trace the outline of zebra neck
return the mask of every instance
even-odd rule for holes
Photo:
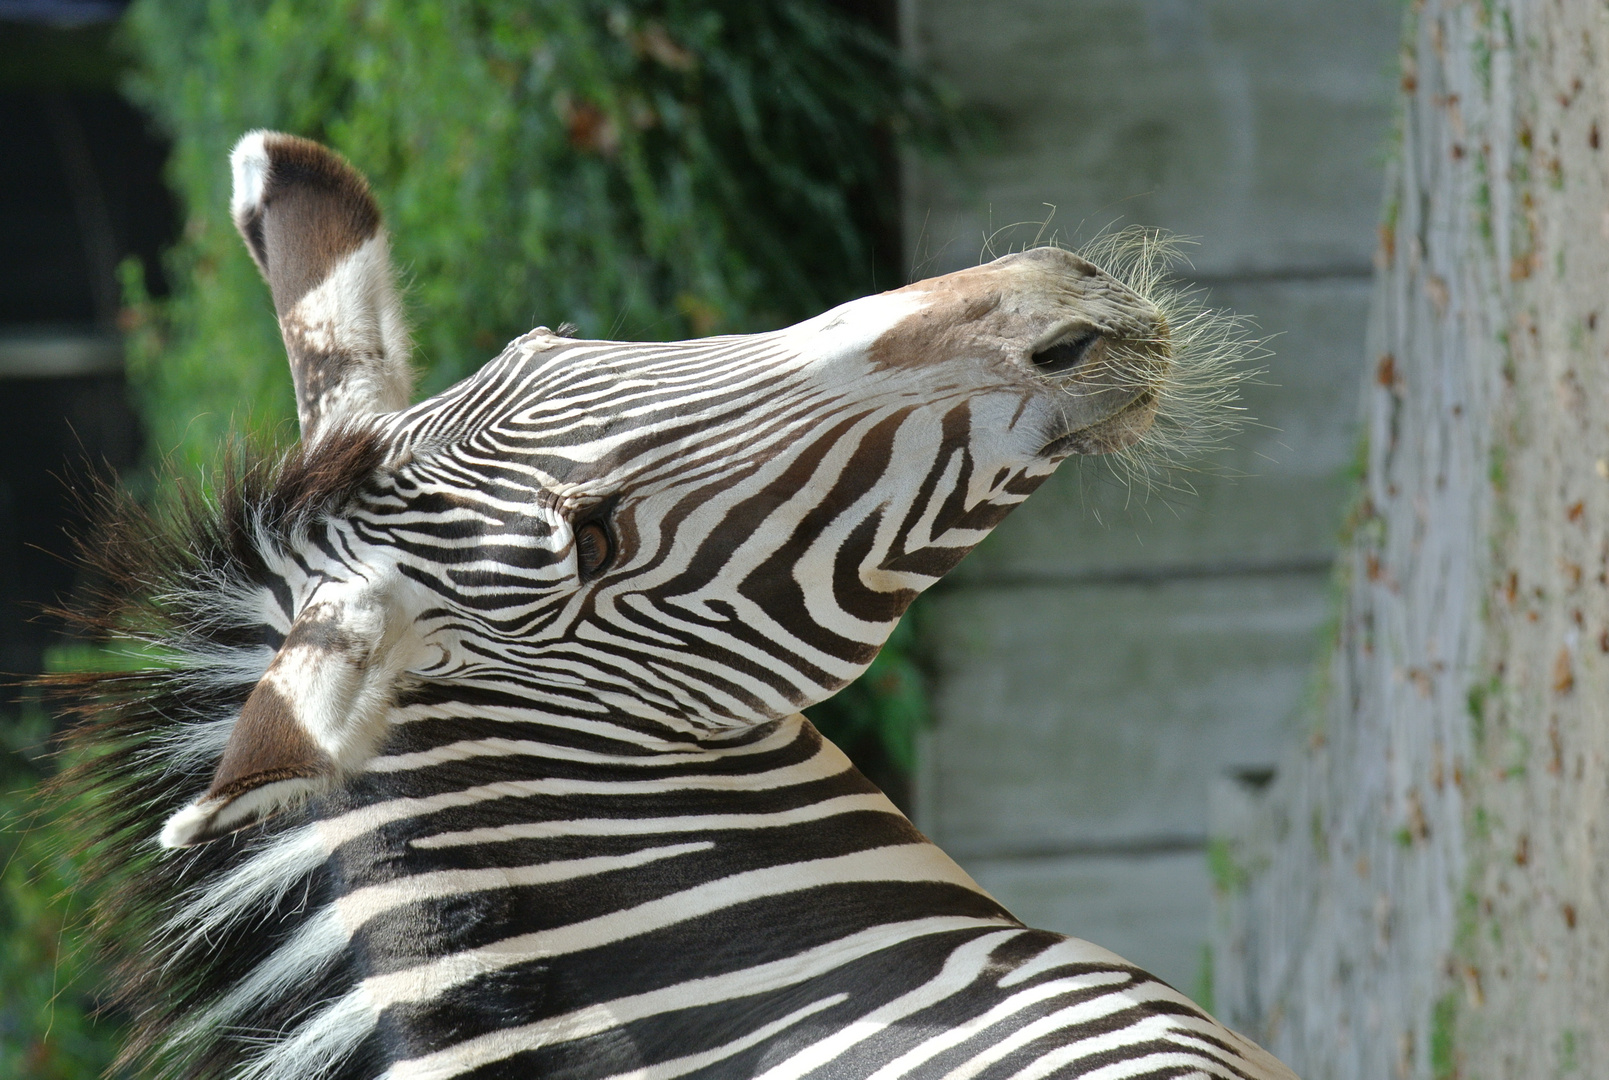
[[[795,716],[752,738],[686,746],[653,754],[505,738],[478,739],[479,756],[463,738],[435,748],[404,747],[380,760],[355,789],[355,804],[318,822],[334,873],[334,907],[371,975],[364,983],[377,1000],[435,1000],[460,978],[483,982],[493,968],[562,1012],[564,986],[609,987],[612,994],[630,992],[634,974],[697,965],[688,948],[706,948],[713,935],[740,953],[766,953],[775,927],[809,923],[829,940],[883,927],[975,924],[996,927],[1016,923],[803,718]],[[866,949],[883,948],[903,930],[866,935]],[[585,978],[552,980],[551,973],[584,966]],[[624,949],[639,962],[594,964]]]
[[[271,1080],[383,1075],[392,1080],[447,1080],[454,1077],[903,1076],[956,1075],[925,1062],[997,1064],[1017,1075],[1049,1049],[1076,1067],[1126,1065],[1131,1042],[1143,1064],[1121,1075],[1284,1076],[1250,1045],[1218,1027],[1175,992],[1090,944],[1023,928],[946,858],[800,717],[746,739],[652,753],[538,738],[542,724],[506,726],[502,735],[428,726],[401,722],[390,751],[342,795],[308,807],[313,820],[239,849],[244,858],[213,881],[179,918],[188,934],[189,985],[218,989],[173,1039],[200,1062],[244,1062],[229,1074]],[[217,930],[249,944],[255,964],[218,963]]]
[[[974,883],[920,834],[894,805],[800,714],[724,738],[668,740],[614,727],[604,736],[550,716],[529,714],[475,727],[454,716],[400,723],[388,753],[374,760],[360,779],[320,813],[317,828],[332,856],[349,847],[393,849],[385,865],[413,872],[439,862],[538,862],[659,844],[660,858],[699,850],[786,848],[794,861],[813,843],[826,855],[891,846],[920,846],[941,878]]]

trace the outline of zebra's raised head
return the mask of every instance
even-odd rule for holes
[[[163,841],[175,847],[206,840],[362,769],[392,728],[391,705],[410,683],[494,684],[568,713],[622,720],[675,737],[734,731],[783,718],[830,695],[868,666],[910,601],[949,569],[1069,454],[1113,451],[1137,440],[1149,428],[1169,366],[1168,328],[1156,308],[1089,262],[1049,247],[844,305],[783,332],[658,345],[571,340],[538,328],[458,387],[406,410],[408,348],[376,207],[364,181],[333,153],[305,140],[256,132],[235,149],[234,218],[270,285],[291,364],[305,442],[372,443],[372,468],[343,505],[285,545],[286,591],[258,597],[278,651],[235,723],[209,791],[169,821]]]
[[[103,750],[81,774],[123,807],[109,834],[134,860],[121,906],[151,931],[132,958],[146,1050],[171,1072],[257,1077],[1085,1075],[1288,1076],[1277,1064],[1167,987],[1092,945],[1024,928],[930,843],[798,715],[864,671],[914,597],[941,577],[1070,454],[1116,451],[1146,437],[1179,363],[1170,323],[1150,300],[1085,259],[1048,247],[856,301],[782,331],[663,344],[577,340],[539,327],[454,388],[408,407],[408,344],[377,209],[362,178],[328,149],[281,134],[252,133],[235,150],[235,218],[272,291],[294,377],[303,444],[282,462],[223,479],[215,505],[193,504],[179,527],[124,509],[125,528],[96,550],[105,579],[125,586],[171,666],[95,683],[84,741]]]

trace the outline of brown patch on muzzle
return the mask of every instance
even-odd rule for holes
[[[868,358],[879,366],[904,369],[955,365],[959,379],[995,379],[1041,399],[1049,408],[1045,454],[1106,453],[1125,448],[1143,437],[1155,417],[1171,359],[1167,325],[1157,308],[1087,260],[1061,249],[1041,247],[894,291],[919,297],[923,304],[880,336],[868,351]]]

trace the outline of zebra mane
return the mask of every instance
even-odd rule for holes
[[[249,970],[295,937],[319,906],[314,898],[325,889],[322,850],[310,858],[306,810],[296,806],[232,837],[180,852],[160,850],[151,830],[205,786],[233,721],[278,646],[275,624],[274,566],[300,533],[347,501],[384,461],[384,442],[370,430],[344,430],[278,456],[245,446],[234,447],[209,485],[172,481],[164,507],[149,509],[107,481],[93,482],[80,498],[98,530],[78,543],[78,557],[92,584],[62,614],[85,635],[139,642],[158,666],[138,671],[46,675],[43,689],[73,721],[63,743],[67,766],[52,786],[56,805],[77,837],[94,893],[93,928],[113,978],[106,1001],[132,1018],[133,1030],[116,1067],[136,1066],[141,1075],[232,1075],[254,1047],[249,1031],[277,1032],[296,1014],[349,987],[338,967],[303,985],[284,987],[208,1030],[195,1022]]]

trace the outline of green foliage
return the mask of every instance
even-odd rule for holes
[[[1429,1052],[1433,1080],[1453,1080],[1459,1073],[1456,1049],[1456,1038],[1458,1014],[1458,1002],[1456,993],[1450,992],[1437,1000],[1433,1008]]]
[[[1578,1046],[1578,1035],[1574,1030],[1566,1029],[1561,1034],[1556,1047],[1557,1055],[1556,1073],[1562,1076],[1579,1071],[1580,1065]]]
[[[138,65],[130,89],[174,138],[171,178],[188,216],[183,240],[171,257],[174,298],[156,306],[132,280],[133,322],[142,327],[131,362],[157,447],[190,463],[205,460],[232,422],[274,432],[294,414],[268,295],[228,221],[227,150],[243,132],[260,126],[289,130],[333,145],[370,177],[390,226],[416,329],[423,392],[434,392],[464,376],[534,324],[576,323],[582,336],[663,339],[779,326],[896,280],[877,280],[876,247],[894,231],[893,139],[939,137],[942,111],[934,94],[904,67],[889,42],[818,0],[755,5],[744,0],[547,0],[431,0],[137,0],[126,24]]]
[[[1,728],[6,753],[0,759],[0,937],[6,944],[0,952],[0,1075],[55,1080],[97,1076],[104,1071],[116,1053],[118,1023],[96,1017],[93,988],[101,982],[88,947],[86,929],[89,898],[83,886],[85,877],[70,821],[84,816],[81,808],[51,807],[43,782],[51,722],[35,697],[29,694]]]
[[[0,937],[7,945],[0,953],[0,1076],[53,1080],[96,1077],[106,1073],[120,1046],[123,1025],[116,1013],[99,1010],[96,989],[107,982],[95,959],[90,923],[93,894],[86,865],[86,824],[102,819],[92,804],[61,804],[46,784],[52,722],[35,693],[27,693],[20,704],[19,713],[0,726],[5,752],[0,758]],[[46,668],[53,673],[141,669],[163,660],[149,649],[133,641],[112,645],[62,644],[46,651]]]
[[[1502,688],[1501,678],[1494,674],[1487,682],[1472,684],[1466,695],[1466,712],[1470,719],[1472,739],[1477,750],[1483,750],[1488,726],[1488,704],[1497,700]]]
[[[1236,860],[1233,847],[1228,839],[1221,837],[1213,837],[1208,841],[1207,856],[1209,874],[1216,890],[1222,896],[1231,896],[1243,891],[1251,880],[1251,872]]]
[[[861,677],[827,701],[807,710],[807,715],[819,729],[857,759],[857,764],[873,779],[882,782],[890,771],[897,777],[909,777],[916,767],[917,734],[930,720],[924,682],[915,653],[916,635],[909,617],[898,624],[886,645]]]
[[[120,1026],[113,1019],[96,1016],[93,989],[102,982],[91,957],[85,932],[88,900],[83,888],[83,868],[65,840],[68,834],[43,809],[38,784],[11,777],[14,788],[0,795],[0,859],[0,933],[7,947],[0,951],[0,1075],[45,1080],[67,1080],[100,1076],[115,1056]]]
[[[1507,480],[1507,447],[1500,443],[1494,443],[1491,448],[1488,467],[1488,478],[1494,489],[1500,493],[1506,490]]]
[[[0,87],[36,92],[42,89],[63,90],[115,90],[119,70],[112,53],[110,26],[94,23],[76,26],[54,26],[7,20],[0,35]]]
[[[1201,948],[1196,981],[1193,996],[1194,1000],[1209,1014],[1215,1012],[1215,955],[1211,943],[1204,943]]]

